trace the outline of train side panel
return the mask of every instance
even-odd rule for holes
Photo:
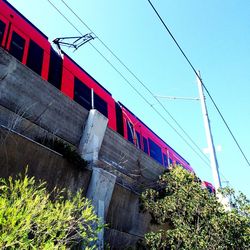
[[[108,125],[111,129],[116,130],[116,121],[115,102],[110,93],[107,91],[93,78],[81,68],[69,57],[65,53],[63,63],[63,70],[61,90],[72,99],[79,103],[81,105],[88,110],[90,110],[92,106],[91,93],[92,88],[94,92],[94,107],[105,116],[109,119]]]
[[[1,46],[14,56],[20,61],[25,64],[37,73],[42,76],[43,79],[47,80],[49,63],[49,57],[50,45],[46,36],[40,31],[23,16],[16,9],[6,2],[2,0],[0,3],[0,32]]]
[[[175,151],[167,144],[153,132],[131,112],[123,105],[124,123],[125,138],[143,151],[149,155],[159,163],[167,168],[170,164],[179,164],[189,171],[194,173],[194,171],[188,162],[185,160]]]

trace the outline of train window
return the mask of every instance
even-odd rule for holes
[[[164,166],[168,167],[168,161],[167,156],[168,155],[164,154],[163,155]]]
[[[4,33],[6,26],[6,24],[0,20],[0,46],[1,46],[3,41]]]
[[[51,48],[50,58],[49,71],[48,81],[57,88],[59,89],[61,88],[62,72],[62,59],[58,53]]]
[[[89,110],[91,109],[91,89],[88,87],[81,81],[77,78],[75,76],[74,85],[74,100],[86,109]]]
[[[22,61],[24,53],[25,41],[25,39],[23,38],[15,32],[12,33],[12,38],[11,40],[9,52],[20,61]]]
[[[206,186],[206,187],[209,192],[209,193],[213,193],[213,189],[209,186]]]
[[[94,108],[96,109],[105,116],[108,117],[108,107],[107,102],[104,101],[101,97],[96,94],[94,94]]]
[[[150,156],[160,163],[161,164],[163,164],[162,159],[162,152],[160,147],[154,142],[149,138],[149,140],[148,138],[149,144]]]
[[[148,143],[146,138],[144,136],[143,139],[143,149],[146,154],[150,153],[148,151]]]
[[[118,103],[116,103],[116,120],[117,132],[123,136],[124,136],[123,118],[122,109]]]
[[[133,129],[133,125],[129,122],[127,122],[127,126],[128,136],[128,140],[132,143],[134,144],[134,139],[133,132],[134,134]]]
[[[32,40],[30,40],[29,49],[28,54],[27,61],[26,65],[30,68],[35,72],[40,75],[41,75],[42,66],[43,60],[44,50],[36,43]]]
[[[170,157],[169,159],[169,165],[172,165],[173,163],[172,159]]]
[[[139,132],[137,130],[136,132],[137,145],[141,150],[141,136]]]

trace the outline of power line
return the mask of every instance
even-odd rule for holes
[[[149,106],[154,109],[155,112],[172,128],[185,142],[208,167],[210,168],[210,165],[206,162],[204,160],[193,148],[179,133],[166,119],[159,111],[154,108],[153,108],[152,103],[151,105],[144,96],[143,97],[139,91],[125,78],[121,72],[117,70],[113,64],[93,45],[91,43],[91,45],[112,68],[129,84],[134,90],[137,94],[141,96],[141,97]],[[90,32],[92,32],[110,52],[126,69],[133,75],[134,75],[132,71],[113,53],[101,39],[97,37],[93,30],[89,28],[89,26],[85,23],[78,17],[85,26],[86,27],[88,28]],[[61,12],[48,0],[57,11],[68,21],[68,17],[67,19],[62,12]],[[230,184],[230,182],[223,174],[221,171],[221,174],[225,181]],[[81,35],[82,33],[72,24],[69,20],[70,25],[76,29]],[[139,81],[140,81],[136,76],[134,77]],[[73,13],[73,11],[69,6],[69,8]],[[60,1],[64,2],[63,0]]]
[[[123,62],[104,42],[98,37],[95,33],[76,13],[64,0],[61,0],[64,4],[75,16],[88,30],[96,36],[96,37],[107,50],[118,60],[120,64],[122,64],[129,73],[134,76],[136,80],[142,84],[154,98],[156,97],[147,87]],[[127,83],[141,96],[144,101],[146,101],[152,108],[152,105],[146,100],[144,98],[130,83],[121,73],[122,72],[117,71],[117,70],[111,62],[95,47],[91,43],[91,45],[104,59]],[[161,117],[162,118],[165,120],[172,129],[174,129],[177,134],[182,137],[169,123],[165,118]],[[225,181],[230,184],[230,182],[223,174],[221,171],[221,174]],[[159,114],[157,110],[154,111],[159,115],[161,116],[163,115]],[[206,162],[205,163],[210,169],[210,165]],[[165,111],[168,113],[168,112],[166,109]],[[204,161],[202,158],[201,159]]]
[[[193,65],[184,52],[175,38],[163,20],[158,12],[153,5],[150,0],[147,0],[154,11],[165,28],[173,40],[184,57],[197,77],[201,82],[205,90],[213,104],[220,116],[222,120],[232,137],[238,148],[249,166],[250,166],[250,163],[242,149],[237,140],[235,137],[226,121],[218,107],[211,95],[207,88],[203,82],[201,78],[195,69]]]
[[[68,5],[62,0],[61,0],[66,6],[91,33],[95,34],[96,37],[104,46],[130,73],[140,82],[140,81],[128,67],[120,60],[106,44],[98,37],[96,35],[93,31]],[[152,107],[152,105],[146,100],[144,98],[130,83],[122,74],[122,73],[117,70],[114,66],[95,46],[91,44],[91,45],[104,59],[127,83],[140,95],[145,102]],[[184,140],[182,137],[169,123],[156,109],[155,111],[156,113],[161,116],[162,119],[173,129],[174,129],[177,134]],[[186,142],[199,157],[206,165],[207,166],[210,168],[210,165],[206,162],[205,162],[203,158],[201,158],[199,154]],[[228,183],[230,183],[223,173],[221,171],[221,174],[224,179]],[[70,23],[81,35],[81,32],[70,22]],[[64,15],[59,12],[61,11],[58,11],[60,14],[64,16]],[[67,19],[65,16],[64,18],[67,20]]]
[[[96,37],[107,50],[111,53],[126,70],[143,86],[150,94],[163,109],[170,117],[181,131],[182,131],[193,144],[203,156],[203,153],[200,148],[189,135],[181,126],[173,116],[165,107],[159,100],[159,99],[155,97],[155,96],[152,92],[146,85],[146,84],[141,81],[132,71],[110,48],[102,41],[88,25],[83,21],[69,5],[63,0],[60,1],[73,13],[73,14],[91,33],[95,34]],[[206,156],[207,160],[209,160]],[[109,64],[111,63],[109,62],[108,62]]]
[[[104,60],[121,76],[125,81],[146,103],[163,119],[179,136],[196,154],[206,165],[210,167],[209,165],[194,148],[195,147],[191,146],[189,142],[177,131],[175,127],[173,127],[161,113],[140,93],[127,79],[101,52],[90,42],[88,43],[96,50],[99,55],[101,55]],[[77,32],[82,35],[81,31],[71,22],[69,20],[50,0],[47,0],[57,11]],[[94,32],[92,30],[88,28],[94,35],[98,38]],[[120,60],[116,55],[115,57]],[[153,95],[152,91],[151,94]]]
[[[147,89],[148,91],[157,101],[158,103],[158,99],[156,97],[147,87],[125,64],[106,44],[98,37],[95,33],[76,13],[64,0],[61,0],[64,4],[77,18],[88,30],[96,36],[96,37],[101,43],[125,68],[130,74],[134,76],[135,79],[143,85],[143,87]],[[91,43],[91,45],[104,59],[128,84],[140,95],[143,100],[149,104],[151,108],[153,106],[139,93],[121,73],[121,72],[117,70],[111,62],[95,47]],[[156,110],[154,109],[157,114],[160,115],[163,120],[173,129],[174,129],[176,133],[183,139],[179,132],[175,130],[163,116]],[[230,182],[221,171],[222,178],[223,177],[226,182],[230,183]],[[164,106],[164,110],[170,115],[171,119],[172,117],[167,110],[166,111]],[[210,169],[210,165],[206,162],[205,163]],[[161,106],[163,105],[160,102]],[[185,134],[187,133],[184,130]],[[193,141],[190,137],[191,141]],[[202,158],[200,159],[204,161]],[[196,70],[195,73],[197,74]],[[209,91],[207,90],[206,90],[207,92]],[[178,122],[176,121],[175,121],[176,123]],[[187,135],[188,137],[190,136],[188,135]],[[198,153],[196,152],[195,152],[196,154]]]

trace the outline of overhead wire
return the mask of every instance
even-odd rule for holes
[[[191,137],[187,134],[185,130],[181,128],[176,120],[165,107],[155,96],[152,92],[132,71],[105,43],[98,37],[95,33],[76,13],[64,0],[60,0],[74,15],[91,33],[93,33],[103,46],[116,58],[121,65],[123,65],[126,70],[147,90],[160,105],[171,118],[188,138],[194,143],[196,147],[200,150],[198,146],[193,141]],[[121,73],[121,72],[117,70],[111,62],[105,57],[104,56],[95,46],[91,44],[91,45],[107,62],[130,86],[150,105],[152,108],[152,105],[139,93]],[[181,136],[169,123],[168,121],[164,119],[171,128],[175,130],[176,133],[180,136]],[[227,183],[230,183],[223,173],[221,173],[222,176]],[[195,71],[196,75],[198,75],[199,79],[201,78],[199,74]],[[188,59],[185,54],[184,54],[189,63],[191,64],[191,63]],[[171,33],[172,38],[177,42],[173,36]],[[180,46],[178,45],[182,52],[184,53]],[[206,162],[205,162],[207,166],[211,167]],[[158,115],[159,115],[158,111],[156,110],[155,110]],[[76,30],[81,34],[77,28]],[[204,161],[202,158],[201,159]]]
[[[155,96],[152,92],[132,71],[104,42],[99,38],[96,34],[76,13],[64,0],[60,0],[74,15],[91,33],[93,33],[103,46],[116,58],[121,65],[123,65],[126,70],[144,87],[153,97],[160,105],[164,110],[171,118],[177,125],[181,130],[193,143],[200,151],[200,149],[193,140],[179,124],[176,120],[165,107]],[[114,66],[95,46],[91,44],[91,45],[118,74],[137,92],[145,102],[147,102],[152,108],[152,104],[151,104],[142,96],[140,92],[138,92],[130,82],[123,76],[121,72],[117,70]],[[153,108],[157,114],[161,116],[168,125],[173,129],[174,129],[177,134],[182,137],[176,129],[172,127],[172,125],[166,120],[162,116],[157,110]],[[192,65],[192,64],[183,51],[170,31],[171,36],[178,45],[179,49],[181,50],[188,62]],[[210,96],[210,94],[204,85],[202,80],[200,76],[196,71],[193,66],[192,67],[193,69],[198,78],[200,79],[206,91]],[[230,183],[223,173],[221,173],[222,176],[227,183]],[[81,34],[77,28],[76,30]],[[211,166],[207,164],[207,162],[205,162],[209,167]],[[209,97],[213,100],[211,96]],[[204,161],[202,158],[201,159]]]
[[[90,42],[89,43],[104,60],[121,76],[128,85],[132,88],[154,111],[166,122],[177,134],[193,151],[206,165],[210,167],[210,166],[200,155],[194,148],[178,131],[174,126],[170,124],[166,118],[147,100],[129,81],[105,56]],[[69,20],[53,3],[49,0],[47,0],[57,11],[78,33],[79,31],[79,34],[83,35],[81,31],[71,22]],[[95,33],[90,29],[89,30],[97,37]]]
[[[145,83],[140,80],[138,76],[137,77],[128,66],[111,50],[95,33],[79,16],[64,0],[60,0],[73,14],[91,33],[93,33],[100,42],[118,61],[140,84],[144,87],[162,108],[169,116],[183,133],[192,143],[201,154],[209,163],[209,160],[206,155],[202,152],[199,146],[194,141],[191,137],[182,127],[173,116],[166,108],[146,85]],[[105,57],[97,50],[95,46],[91,43],[91,45],[107,62],[116,70],[113,65],[111,65],[110,61],[107,61]],[[129,85],[134,89],[135,90],[133,86]],[[172,129],[174,128],[171,125]],[[175,131],[176,133],[176,129],[174,129]],[[179,132],[178,135],[180,136]]]
[[[170,30],[167,26],[158,12],[150,0],[147,0],[154,11],[165,28],[184,57],[194,72],[196,76],[201,82],[202,85],[209,97],[218,113],[229,132],[237,146],[243,157],[246,161],[249,166],[250,166],[250,163],[248,159],[242,149],[236,138],[230,128],[224,117],[221,112],[218,106],[208,90],[201,78],[195,69],[193,65],[182,49]]]
[[[100,42],[118,61],[139,83],[143,86],[163,109],[170,117],[178,127],[187,137],[199,151],[203,154],[200,148],[189,135],[181,126],[173,116],[166,108],[162,103],[146,85],[145,83],[140,80],[138,76],[133,73],[131,69],[111,50],[95,33],[76,13],[64,0],[61,0],[61,1],[74,15],[91,33],[95,34],[96,37]]]
[[[93,45],[90,43],[91,45],[112,68],[130,85],[138,95],[140,95],[143,100],[152,108],[153,108],[156,113],[173,129],[198,156],[210,169],[210,165],[202,158],[200,156],[186,140],[179,133],[166,119],[167,118],[163,117],[161,113],[152,106],[148,101],[123,75],[100,51]],[[108,50],[135,78],[136,79],[144,85],[136,75],[121,61],[105,43],[98,37],[96,35],[93,31],[78,15],[62,0],[61,1],[71,10],[72,14],[74,12],[74,13],[77,17],[91,33],[93,33]],[[57,11],[60,15],[62,15],[65,20],[80,34],[83,35],[81,31],[60,11],[50,0],[47,0]],[[221,172],[221,174],[226,182],[230,184],[230,182]],[[146,85],[145,88],[147,88]],[[148,91],[152,92],[149,90],[148,90]]]

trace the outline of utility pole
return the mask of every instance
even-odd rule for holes
[[[221,188],[221,182],[219,173],[218,168],[218,164],[216,156],[216,154],[214,146],[213,139],[211,131],[210,122],[208,115],[205,99],[205,97],[203,91],[203,87],[201,79],[200,73],[198,70],[197,74],[198,72],[199,77],[197,77],[197,81],[198,85],[200,99],[201,103],[201,107],[203,116],[205,131],[207,140],[208,148],[210,156],[210,162],[213,176],[214,182],[215,187],[216,191],[220,188]]]

